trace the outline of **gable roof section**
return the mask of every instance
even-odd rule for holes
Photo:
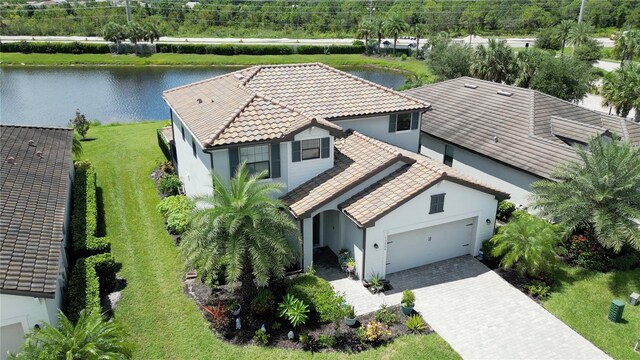
[[[606,135],[610,133],[607,129],[601,127],[567,119],[556,116],[551,116],[550,121],[551,129],[550,127],[551,134],[561,138],[587,143],[591,137]]]
[[[294,189],[282,198],[294,215],[299,218],[309,217],[311,213],[397,162],[402,161],[404,165],[387,176],[341,203],[337,206],[360,227],[371,227],[379,219],[430,187],[443,180],[449,180],[493,195],[500,199],[509,198],[508,194],[483,184],[427,157],[404,150],[350,130],[335,141],[335,166]]]
[[[422,125],[423,132],[497,160],[504,163],[544,178],[550,178],[553,171],[559,164],[578,159],[575,150],[552,132],[552,116],[556,131],[571,131],[575,138],[586,130],[591,135],[598,127],[609,131],[640,146],[640,125],[630,122],[618,117],[606,115],[536,91],[467,77],[456,79],[404,91],[409,95],[430,102],[432,106],[425,115]],[[565,119],[572,124],[564,124],[564,128],[560,130],[561,119]],[[511,96],[499,95],[499,91],[511,93]],[[584,124],[583,128],[577,128],[577,124]]]
[[[71,153],[73,134],[72,129],[0,125],[0,238],[1,242],[0,255],[0,293],[29,294],[33,296],[53,297],[56,290],[61,243],[63,236],[64,216],[68,199],[72,161]]]
[[[269,140],[283,139],[295,132],[311,126],[319,126],[335,132],[343,130],[326,119],[405,111],[424,110],[430,105],[399,92],[389,89],[319,63],[306,64],[255,66],[228,74],[165,91],[163,97],[196,137],[203,148]]]

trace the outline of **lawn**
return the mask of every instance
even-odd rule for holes
[[[631,292],[640,292],[640,269],[629,271],[616,271],[608,273],[601,273],[575,268],[564,267],[560,270],[558,278],[559,282],[550,298],[544,304],[545,308],[598,347],[616,359],[625,359],[640,358],[639,354],[634,352],[632,348],[636,341],[640,336],[640,306],[633,307],[626,303],[623,315],[623,322],[618,324],[609,322],[607,318],[610,304],[613,299],[620,299],[626,302]]]
[[[430,76],[431,74],[424,61],[420,61],[410,58],[403,61],[396,57],[387,57],[369,56],[354,54],[318,55],[239,55],[233,56],[186,54],[160,53],[145,57],[139,57],[131,55],[93,54],[33,54],[11,53],[0,53],[0,59],[3,66],[10,65],[133,65],[141,66],[148,65],[201,65],[224,66],[249,66],[253,65],[319,62],[335,67],[347,66],[366,67],[372,67],[403,71],[413,74]]]
[[[128,281],[123,293],[123,300],[119,303],[115,313],[116,320],[126,328],[135,347],[134,358],[139,359],[286,359],[314,358],[395,359],[460,359],[444,340],[437,335],[401,337],[390,345],[352,356],[333,353],[313,355],[298,351],[262,348],[257,346],[239,347],[225,343],[214,336],[193,301],[184,294],[182,289],[183,261],[171,239],[164,230],[163,220],[155,209],[159,200],[150,176],[153,169],[164,158],[157,144],[155,130],[163,125],[160,121],[125,125],[99,126],[91,129],[87,137],[96,139],[83,143],[84,151],[83,158],[90,160],[96,168],[99,199],[103,199],[105,219],[104,226],[107,238],[111,241],[115,258],[123,264],[121,275]]]

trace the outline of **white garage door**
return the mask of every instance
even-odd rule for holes
[[[0,327],[0,359],[5,360],[7,357],[7,352],[10,351],[14,353],[19,351],[20,347],[24,341],[24,335],[23,328],[21,323],[14,323],[16,324],[7,325]]]
[[[467,219],[424,228],[388,236],[387,243],[386,275],[387,274],[447,259],[471,253],[474,246],[474,233],[476,218]]]

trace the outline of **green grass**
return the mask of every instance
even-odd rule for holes
[[[639,358],[638,354],[633,351],[632,347],[640,336],[640,307],[625,306],[622,323],[610,323],[607,318],[610,304],[613,299],[620,299],[626,302],[631,292],[640,290],[640,269],[629,271],[618,271],[607,273],[599,273],[576,268],[563,267],[558,278],[559,282],[550,298],[544,303],[544,307],[595,345],[616,359],[630,359]]]
[[[159,200],[149,175],[157,164],[164,158],[156,142],[156,129],[162,126],[162,121],[127,125],[99,126],[91,129],[88,136],[96,140],[84,142],[84,157],[92,162],[96,169],[98,187],[102,189],[105,214],[106,236],[111,241],[115,258],[123,264],[121,275],[128,281],[123,293],[123,299],[116,309],[116,319],[125,326],[135,347],[135,359],[258,359],[343,358],[350,357],[358,359],[458,359],[460,358],[439,335],[401,337],[387,346],[353,356],[342,354],[318,354],[313,356],[300,351],[261,348],[255,346],[239,347],[225,343],[214,336],[193,301],[184,294],[182,289],[183,261],[172,241],[164,229],[163,220],[155,208]]]
[[[145,57],[138,57],[131,55],[92,54],[33,54],[11,53],[0,53],[0,60],[3,66],[12,65],[66,65],[130,65],[138,66],[153,65],[190,65],[213,66],[241,66],[319,62],[335,67],[347,66],[362,67],[372,67],[402,71],[419,75],[432,75],[424,62],[409,58],[403,61],[399,58],[391,57],[368,56],[355,54],[317,55],[239,55],[233,56],[186,54],[160,53]]]

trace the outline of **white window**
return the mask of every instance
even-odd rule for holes
[[[270,178],[270,156],[269,145],[259,145],[261,146],[245,147],[239,149],[239,158],[240,162],[245,162],[248,170],[250,174],[259,173],[266,170],[267,172],[266,178]]]
[[[302,140],[301,142],[302,156],[302,160],[315,159],[320,158],[320,139],[312,139],[308,140]]]

